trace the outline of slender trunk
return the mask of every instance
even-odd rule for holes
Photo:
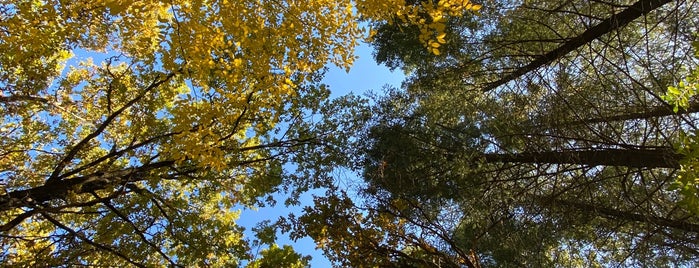
[[[595,26],[590,28],[581,34],[570,39],[556,49],[538,57],[528,64],[517,69],[498,80],[487,85],[482,91],[485,92],[492,90],[529,72],[554,61],[564,56],[568,53],[606,34],[624,26],[634,20],[667,3],[671,2],[671,0],[640,0],[621,12],[606,19]]]
[[[685,231],[699,233],[699,224],[682,220],[654,216],[644,215],[596,205],[574,201],[555,199],[551,200],[546,198],[540,198],[545,204],[558,206],[577,209],[586,213],[597,215],[601,217],[617,220],[633,222],[638,222],[647,223],[667,228],[671,228]]]
[[[620,166],[640,168],[680,168],[679,161],[683,156],[675,152],[670,148],[666,149],[613,149],[562,151],[534,152],[529,152],[506,154],[485,154],[480,157],[487,162],[535,163],[542,164],[572,164],[592,166]]]
[[[537,128],[556,127],[563,127],[585,125],[608,122],[632,120],[645,120],[649,119],[677,115],[690,114],[699,112],[699,102],[692,102],[687,109],[681,109],[676,113],[673,111],[672,107],[668,105],[664,106],[659,106],[648,109],[648,110],[615,115],[593,118],[588,118],[577,120],[558,122],[552,122],[552,124],[547,126],[546,123],[537,126]]]

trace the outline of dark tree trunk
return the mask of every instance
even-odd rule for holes
[[[544,164],[573,164],[591,166],[620,166],[642,168],[680,168],[679,161],[683,156],[668,148],[666,149],[610,149],[590,150],[535,152],[529,152],[506,154],[487,154],[481,156],[487,162],[535,163]]]
[[[673,219],[662,217],[644,215],[596,205],[574,201],[562,200],[558,199],[550,200],[542,198],[543,203],[547,205],[552,205],[576,209],[588,214],[591,214],[606,218],[623,221],[647,223],[667,228],[671,228],[690,232],[699,233],[699,224],[685,221],[686,220]]]
[[[584,125],[599,123],[633,120],[645,120],[653,118],[696,113],[699,112],[699,102],[696,101],[691,103],[687,109],[681,109],[675,113],[670,105],[653,107],[643,111],[633,112],[622,114],[575,120],[559,122],[552,122],[548,126],[543,123],[536,128],[564,127]]]
[[[107,189],[107,187],[135,181],[143,180],[146,173],[152,170],[173,165],[173,160],[148,164],[140,167],[121,170],[72,178],[58,181],[49,181],[45,185],[23,190],[18,190],[7,193],[0,196],[0,211],[5,211],[17,208],[38,205],[51,200],[65,199],[69,191],[71,191],[77,194],[90,192],[103,189]]]

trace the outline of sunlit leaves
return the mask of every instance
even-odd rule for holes
[[[301,268],[307,267],[310,258],[306,257],[303,257],[294,251],[291,246],[285,245],[281,248],[280,248],[275,244],[270,247],[270,248],[262,250],[261,254],[261,258],[247,265],[246,267],[254,268],[273,267],[278,267]]]
[[[696,215],[699,215],[699,174],[696,173],[699,169],[699,139],[696,131],[693,133],[680,133],[676,147],[678,152],[682,154],[681,168],[675,182],[673,183],[672,188],[678,191],[683,197],[682,202],[684,206]],[[674,112],[689,109],[691,104],[695,101],[696,96],[699,91],[699,69],[694,68],[689,75],[682,80],[678,82],[676,86],[668,86],[667,92],[662,98],[673,106]],[[695,52],[695,56],[699,56],[699,41],[692,44]]]
[[[475,4],[467,0],[411,1],[414,4],[408,4],[403,0],[393,0],[391,1],[357,1],[359,12],[369,19],[377,20],[378,18],[387,19],[390,24],[400,24],[413,25],[419,27],[419,39],[432,54],[439,55],[439,44],[444,44],[446,22],[447,16],[462,17],[466,11],[480,11],[481,5]]]
[[[358,24],[361,18],[373,20],[395,20],[424,26],[425,42],[438,54],[438,46],[447,42],[439,24],[448,16],[477,9],[466,1],[442,1],[413,5],[400,2],[334,0],[306,1],[205,1],[29,0],[0,2],[0,110],[2,114],[0,129],[0,222],[3,252],[0,261],[19,266],[53,265],[154,266],[235,266],[247,262],[252,266],[305,266],[308,262],[289,247],[269,247],[255,261],[241,227],[236,224],[239,208],[275,202],[268,198],[282,188],[293,192],[292,204],[302,191],[329,185],[327,177],[303,176],[329,171],[326,151],[313,148],[316,134],[331,141],[331,127],[304,122],[306,114],[317,111],[330,93],[316,83],[328,62],[348,70],[354,59],[353,50],[362,36]],[[282,167],[293,159],[307,173],[290,175]],[[269,234],[261,238],[265,244],[274,244]],[[325,129],[309,135],[317,127]]]
[[[699,145],[699,139],[695,133],[690,134],[681,134],[679,138],[679,142],[677,146],[678,152],[683,155],[683,159],[680,163],[681,167],[676,179],[672,184],[671,189],[677,190],[683,197],[681,201],[684,206],[695,214],[699,215],[699,174],[697,174],[697,170],[699,170],[699,148],[696,147]]]
[[[690,75],[685,78],[685,80],[681,81],[675,86],[668,86],[667,94],[662,98],[673,106],[673,110],[677,112],[681,109],[685,109],[689,108],[690,104],[690,99],[699,93],[699,84],[696,79],[699,79],[699,70],[694,70]]]

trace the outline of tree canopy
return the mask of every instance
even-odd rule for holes
[[[199,266],[306,267],[310,261],[287,245],[276,245],[276,231],[287,232],[293,239],[310,236],[334,264],[341,267],[445,267],[654,266],[690,265],[699,261],[699,184],[695,173],[697,145],[696,56],[699,3],[693,0],[533,1],[393,0],[287,1],[81,1],[48,0],[44,1],[0,1],[0,235],[0,262],[10,266]],[[353,49],[363,39],[374,45],[376,61],[410,75],[402,86],[367,97],[347,96],[329,101],[330,90],[320,82],[327,63],[348,69],[354,60]],[[289,192],[285,205],[299,205],[299,196],[310,189],[326,190],[300,213],[254,228],[255,237],[245,237],[244,227],[236,223],[242,209],[276,204],[275,193]],[[334,171],[347,168],[360,176],[363,182],[343,182]]]

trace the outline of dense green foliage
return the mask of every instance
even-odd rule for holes
[[[383,256],[384,265],[424,267],[552,267],[646,266],[657,267],[695,264],[699,259],[699,219],[690,201],[681,201],[695,186],[677,188],[678,173],[684,177],[697,150],[675,150],[682,139],[695,140],[693,134],[698,125],[696,100],[684,96],[683,108],[676,113],[663,97],[670,85],[676,85],[698,62],[690,45],[696,40],[699,5],[696,1],[484,1],[479,16],[449,19],[445,24],[449,39],[437,56],[421,51],[412,26],[380,23],[373,25],[378,30],[373,43],[377,60],[392,68],[402,68],[410,76],[401,89],[390,89],[372,98],[366,111],[370,115],[352,147],[356,156],[353,165],[364,179],[354,203],[342,195],[318,199],[315,208],[297,222],[313,227],[312,219],[325,218],[324,224],[338,228],[350,225],[347,232],[307,233],[330,244],[327,253],[352,265],[362,265],[355,251],[367,256]],[[348,214],[337,218],[337,210]]]

